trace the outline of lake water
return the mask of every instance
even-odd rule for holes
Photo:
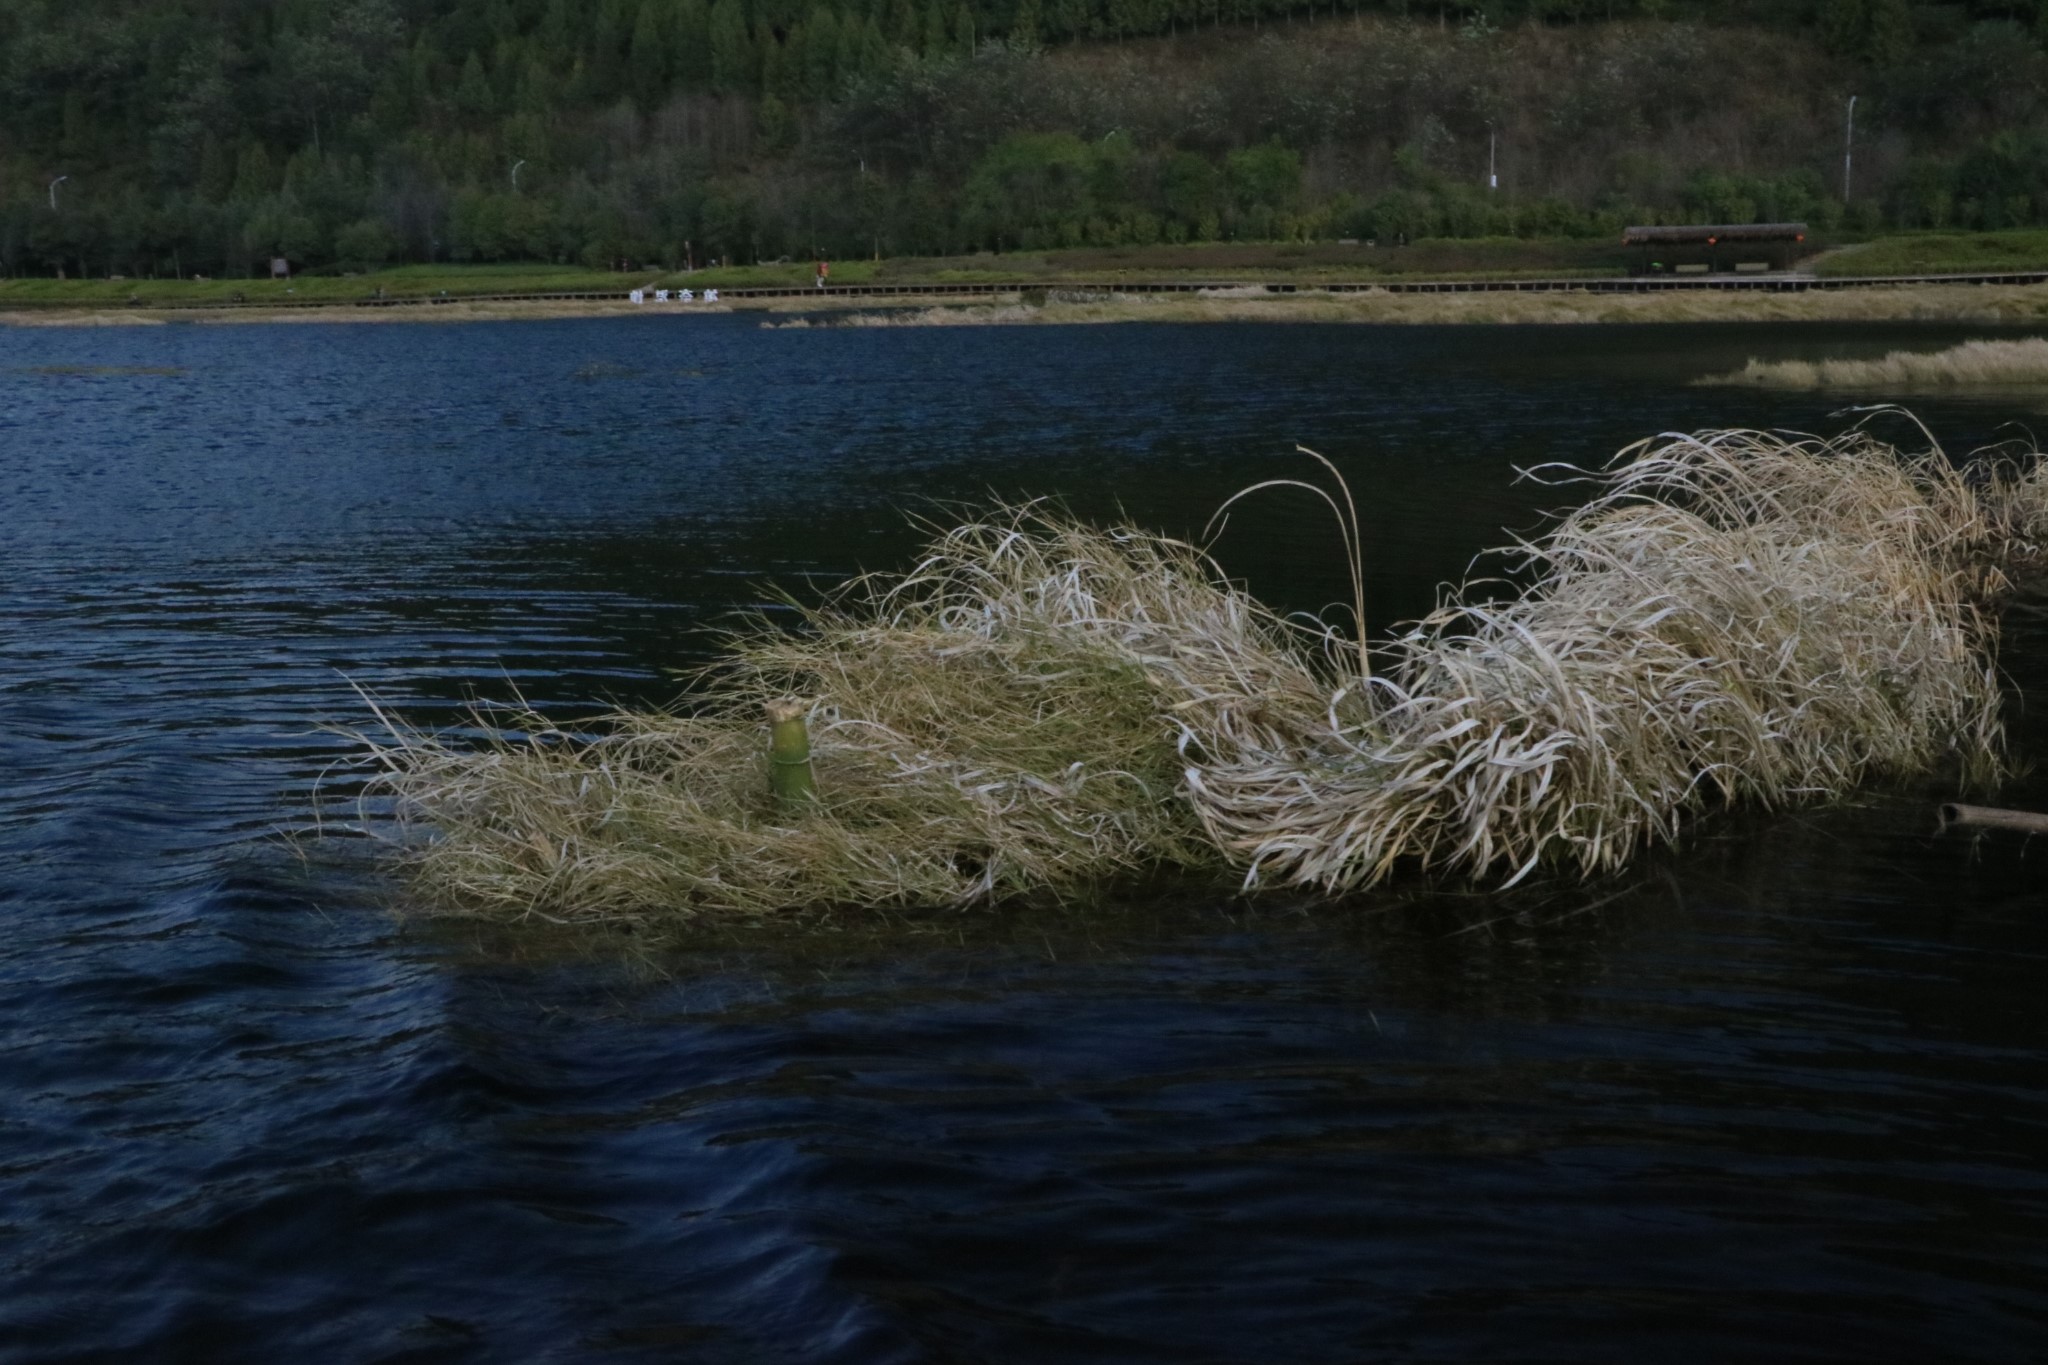
[[[1936,837],[1933,788],[1874,792],[1830,810],[1727,817],[1612,883],[1492,896],[1408,886],[1332,903],[1184,885],[1078,907],[609,951],[407,919],[348,803],[359,685],[423,726],[450,724],[466,697],[525,697],[569,716],[611,700],[658,701],[732,608],[907,559],[906,510],[1030,495],[1188,533],[1234,488],[1303,469],[1296,441],[1335,458],[1363,503],[1376,616],[1414,615],[1479,551],[1565,495],[1513,482],[1516,466],[1601,460],[1636,437],[1722,424],[1837,429],[1828,399],[1685,388],[1752,355],[1861,354],[1961,337],[1941,329],[1177,327],[765,331],[738,317],[511,324],[0,330],[0,1358],[12,1361],[1035,1361],[2040,1360],[2048,1350],[2048,852],[2013,838]],[[1335,534],[1304,501],[1241,506],[1218,555],[1270,601],[1309,609],[1346,596]],[[2005,666],[2016,688],[2048,687],[2048,632],[2036,597],[2007,620]],[[2009,398],[1920,409],[1953,450],[2012,434]],[[2039,759],[2048,729],[2014,702],[2015,748]],[[333,838],[306,839],[324,777]],[[2048,804],[2038,775],[2003,799]]]

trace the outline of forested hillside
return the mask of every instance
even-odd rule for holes
[[[2048,0],[1912,4],[1905,0],[1507,0],[1459,4],[1395,0],[253,0],[0,0],[0,269],[9,274],[242,274],[273,254],[328,270],[423,260],[683,264],[810,254],[911,254],[1095,243],[1354,237],[1598,234],[1635,220],[1808,218],[1822,225],[1999,227],[2048,221]],[[1844,114],[1856,94],[1856,174],[1843,201]]]

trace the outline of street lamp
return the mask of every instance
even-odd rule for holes
[[[1496,170],[1496,150],[1497,136],[1493,126],[1489,121],[1489,191],[1497,191],[1498,181]]]
[[[48,188],[51,211],[57,211],[58,205],[57,186],[69,179],[69,175],[61,175],[51,181]]]
[[[1850,198],[1852,178],[1854,111],[1858,97],[1853,95],[1848,99],[1845,139],[1843,202],[1846,208]]]
[[[516,194],[518,188],[518,174],[520,169],[526,163],[526,159],[522,158],[515,162],[511,169],[510,175],[512,188]]]
[[[871,247],[874,261],[879,265],[879,233],[874,214],[868,186],[868,174],[865,164],[864,152],[857,156],[859,172],[859,192],[863,209],[869,220],[871,231]]]

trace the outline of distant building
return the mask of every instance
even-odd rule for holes
[[[1788,271],[1796,260],[1807,254],[1808,228],[1805,223],[1771,223],[1640,227],[1625,228],[1622,243],[1631,250],[1630,269],[1633,274],[1675,273],[1682,270],[1714,273],[1752,266]]]

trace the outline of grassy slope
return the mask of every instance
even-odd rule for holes
[[[1607,240],[1494,238],[1465,240],[1424,240],[1405,247],[1327,242],[1137,246],[926,259],[904,258],[883,262],[875,279],[883,283],[918,280],[1035,279],[1112,283],[1122,280],[1186,279],[1232,281],[1277,280],[1353,280],[1383,277],[1597,276],[1623,273],[1627,261],[1619,245]]]
[[[2048,230],[2029,229],[1980,233],[1916,234],[1887,237],[1833,251],[1814,264],[1815,272],[1826,276],[1845,277],[1946,273],[2048,270]]]

